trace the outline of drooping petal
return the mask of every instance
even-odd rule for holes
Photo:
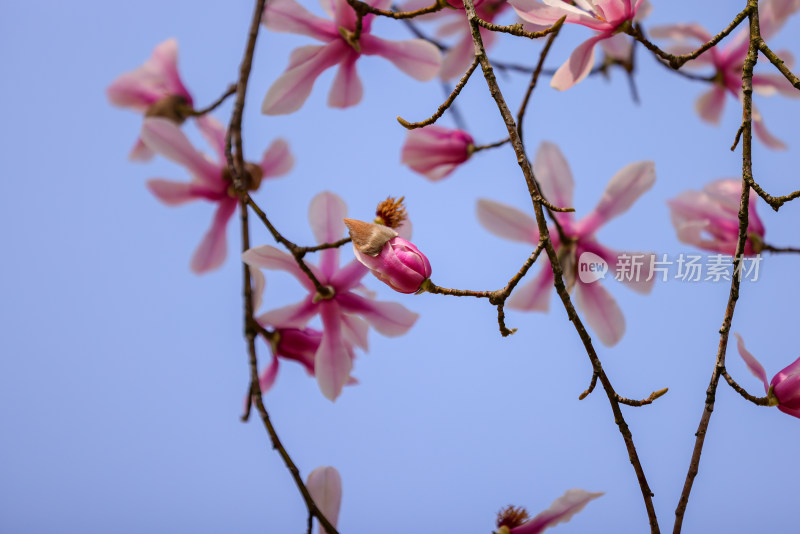
[[[574,187],[574,180],[569,166],[558,146],[551,142],[543,141],[540,145],[533,162],[534,174],[545,198],[558,207],[572,207]],[[570,224],[573,217],[571,213],[565,212],[558,212],[555,216],[563,224]]]
[[[222,169],[208,160],[205,156],[193,147],[178,125],[167,119],[154,117],[145,119],[141,132],[142,139],[149,148],[167,158],[189,169],[195,178],[209,187],[218,189],[223,188]]]
[[[617,216],[627,211],[641,195],[652,187],[655,181],[654,161],[643,161],[628,164],[611,178],[598,204],[593,211],[576,224],[575,230],[578,235],[585,236],[593,235],[598,228]]]
[[[461,39],[445,53],[442,62],[440,77],[444,80],[449,80],[461,77],[470,65],[475,55],[474,44],[470,35],[466,35]]]
[[[262,113],[269,115],[277,115],[288,114],[300,109],[308,97],[317,78],[321,73],[339,62],[348,51],[349,46],[339,39],[322,46],[306,46],[295,49],[290,56],[290,63],[286,70],[273,84],[269,89],[262,103]]]
[[[271,31],[292,33],[304,35],[326,42],[339,38],[338,30],[332,21],[317,16],[308,11],[295,0],[270,0],[267,4],[261,21]]]
[[[419,315],[407,309],[399,303],[379,301],[364,298],[351,292],[339,294],[335,297],[344,312],[362,316],[374,328],[380,333],[386,336],[392,337],[405,334],[415,323]]]
[[[226,161],[226,144],[225,140],[226,134],[226,128],[217,119],[207,114],[196,118],[195,123],[208,144],[214,150],[219,162],[223,165]]]
[[[589,73],[594,65],[595,47],[598,41],[609,37],[613,34],[602,33],[587,40],[579,45],[572,53],[567,61],[556,71],[551,80],[551,87],[561,91],[569,89],[584,79]]]
[[[333,242],[341,238],[345,231],[345,226],[343,220],[347,215],[347,207],[344,201],[336,194],[327,191],[317,194],[312,200],[309,207],[308,216],[313,233],[318,243],[326,243]],[[320,271],[328,278],[334,274],[339,264],[339,248],[331,248],[320,251]]]
[[[619,342],[625,331],[625,319],[616,301],[611,295],[599,282],[585,283],[578,281],[575,286],[574,299],[576,307],[583,313],[585,322],[593,329],[600,340],[605,346],[613,346]]]
[[[212,200],[219,200],[222,198],[219,192],[196,182],[183,183],[162,179],[152,179],[147,182],[147,188],[163,203],[169,205],[178,205],[189,201],[201,199]]]
[[[702,120],[714,124],[718,124],[725,106],[726,92],[724,88],[716,84],[712,89],[702,94],[695,103],[695,109]]]
[[[228,221],[236,210],[237,204],[236,199],[227,199],[220,202],[211,225],[194,254],[191,263],[191,270],[197,274],[208,272],[221,266],[226,256],[227,248],[226,230]]]
[[[592,500],[604,495],[604,493],[593,493],[580,489],[571,489],[552,503],[550,507],[529,521],[517,527],[511,529],[511,534],[538,534],[548,528],[558,524],[568,522],[575,514],[579,512]]]
[[[273,386],[279,370],[279,360],[276,355],[272,355],[272,359],[270,365],[266,367],[259,376],[259,384],[262,394],[267,393]]]
[[[348,381],[352,367],[352,360],[345,344],[342,334],[341,313],[338,303],[334,300],[326,300],[319,303],[321,319],[324,327],[322,340],[315,357],[315,372],[320,390],[326,398],[333,401],[340,395],[343,387]]]
[[[442,60],[441,54],[436,46],[426,41],[419,39],[400,41],[388,41],[369,34],[361,35],[360,41],[363,55],[379,55],[390,61],[403,72],[420,81],[427,81],[435,77],[440,71]]]
[[[341,62],[329,94],[328,105],[335,108],[345,108],[353,106],[359,103],[363,96],[363,86],[356,69],[356,62],[360,56],[356,51],[351,49],[348,54]]]
[[[479,199],[477,203],[477,216],[481,224],[490,232],[500,237],[515,241],[534,244],[538,244],[539,236],[537,223],[530,215],[515,208],[501,203],[486,199]]]
[[[760,114],[753,105],[752,114],[752,124],[753,130],[760,141],[770,148],[778,150],[783,150],[787,148],[787,145],[779,139],[772,135],[766,127],[764,123],[763,118]]]
[[[260,269],[250,269],[253,310],[258,311],[261,306],[263,299],[263,295],[266,285],[266,278]]]
[[[293,167],[294,163],[294,159],[289,149],[288,143],[283,139],[279,138],[274,140],[264,152],[260,164],[264,179],[269,178],[282,176],[288,173]]]
[[[298,303],[271,310],[257,317],[257,321],[263,326],[267,325],[285,328],[303,328],[313,316],[314,317],[319,311],[318,305],[313,302],[313,296],[309,295],[302,301]]]
[[[794,98],[800,98],[800,93],[782,74],[760,74],[753,76],[753,87],[754,91],[763,96],[770,96],[779,93],[783,96]]]
[[[263,245],[246,250],[242,255],[242,261],[252,267],[273,270],[281,270],[287,272],[293,276],[307,289],[312,292],[315,292],[315,287],[306,274],[301,270],[293,256],[269,245]],[[319,275],[312,264],[308,266],[317,277]]]
[[[143,140],[139,137],[131,150],[128,155],[128,160],[137,162],[148,161],[154,157],[155,153],[142,141]]]
[[[507,307],[514,309],[525,311],[539,311],[546,312],[549,308],[551,291],[554,286],[554,276],[549,261],[544,260],[541,269],[533,279],[516,288],[507,302]]]
[[[314,502],[325,517],[330,522],[332,526],[336,527],[338,522],[338,518],[341,505],[342,491],[342,485],[341,478],[338,472],[335,468],[328,466],[315,468],[309,475],[306,486]],[[327,534],[324,528],[320,525],[320,534]]]
[[[758,360],[746,349],[743,339],[738,333],[733,333],[737,339],[737,347],[738,351],[751,373],[762,381],[764,386],[765,391],[768,391],[769,387],[765,370]]]

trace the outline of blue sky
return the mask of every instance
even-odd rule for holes
[[[125,160],[141,121],[135,114],[108,106],[103,90],[118,74],[138,66],[165,37],[179,39],[181,74],[200,105],[213,101],[237,75],[251,3],[142,2],[14,3],[0,22],[3,71],[0,96],[5,103],[2,166],[9,193],[0,197],[3,242],[0,356],[0,530],[7,532],[301,532],[305,522],[304,506],[258,421],[243,425],[238,418],[248,378],[241,317],[238,229],[229,226],[230,256],[221,270],[198,278],[187,269],[191,254],[211,219],[211,206],[199,203],[175,209],[160,205],[143,186],[148,177],[187,178],[185,170],[161,159],[141,166]],[[554,298],[549,315],[508,312],[515,336],[500,338],[493,308],[485,302],[428,295],[399,296],[375,280],[366,281],[382,299],[399,301],[422,316],[409,334],[396,340],[371,334],[369,353],[358,356],[354,373],[360,381],[332,405],[298,366],[284,365],[274,389],[264,398],[279,433],[305,475],[319,465],[335,465],[343,477],[344,497],[340,523],[342,532],[490,531],[496,511],[507,504],[525,505],[534,514],[571,487],[607,492],[557,532],[643,532],[647,522],[638,487],[607,402],[600,391],[578,402],[592,371],[575,333]],[[432,184],[398,164],[404,132],[394,119],[427,117],[444,99],[439,84],[414,82],[378,57],[359,62],[366,93],[360,106],[343,112],[324,106],[333,73],[322,75],[304,108],[291,116],[266,118],[257,112],[261,99],[295,47],[311,43],[305,37],[264,32],[259,40],[244,122],[246,154],[254,158],[277,136],[288,139],[297,162],[290,175],[264,184],[255,198],[290,239],[310,245],[313,239],[305,216],[310,198],[323,189],[343,196],[353,217],[368,220],[376,203],[389,195],[405,195],[415,230],[414,241],[433,263],[433,281],[449,288],[494,289],[502,286],[531,250],[496,238],[476,223],[475,199],[489,198],[528,209],[524,183],[509,147],[479,154],[443,182]],[[624,215],[600,230],[600,241],[615,248],[677,254],[698,252],[676,240],[664,200],[715,179],[741,173],[741,155],[728,151],[742,115],[731,98],[718,128],[699,121],[692,104],[705,87],[673,75],[639,50],[641,106],[632,105],[625,77],[593,78],[564,93],[538,88],[525,122],[526,144],[532,152],[543,139],[559,144],[576,178],[575,206],[579,215],[592,209],[611,176],[631,161],[655,160],[657,183]],[[649,407],[624,409],[652,489],[663,530],[668,530],[683,482],[714,359],[728,285],[670,281],[643,297],[613,282],[606,284],[625,313],[628,331],[618,346],[598,349],[605,369],[620,393],[636,399],[667,386],[671,392]],[[683,532],[787,530],[795,521],[798,419],[747,403],[722,384]],[[733,324],[771,376],[797,357],[796,317],[798,257],[772,256],[763,260],[760,281],[744,285]],[[776,195],[795,190],[798,102],[776,97],[755,100],[773,132],[791,147],[782,153],[754,144],[756,179]],[[714,30],[727,24],[744,2],[655,2],[648,25],[695,20]],[[503,138],[503,126],[482,79],[475,76],[458,103],[474,138],[483,144]],[[759,203],[769,244],[798,246],[798,208],[790,203],[778,215]],[[265,305],[278,306],[299,300],[301,288],[291,277],[269,273]],[[532,65],[542,44],[503,39],[496,53]],[[558,67],[588,32],[571,26],[555,44],[548,64]],[[730,346],[729,370],[751,393],[761,391]],[[514,109],[528,78],[510,73],[499,80]],[[790,20],[772,47],[796,49],[799,20]],[[379,20],[375,34],[408,39],[404,29]],[[266,231],[253,222],[253,244],[271,243]],[[216,115],[226,122],[231,109],[228,103]]]

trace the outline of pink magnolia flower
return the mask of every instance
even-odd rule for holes
[[[571,489],[552,503],[551,507],[529,520],[528,515],[524,509],[513,507],[508,507],[499,513],[497,522],[498,534],[539,534],[545,530],[560,523],[568,522],[573,516],[579,512],[592,500],[604,495],[604,492],[593,493],[580,489]]]
[[[427,257],[418,250],[412,243],[398,236],[397,232],[386,226],[350,219],[344,219],[353,242],[353,249],[357,260],[367,267],[375,276],[396,291],[407,294],[417,292],[424,281],[430,277],[431,267]]]
[[[604,261],[611,272],[621,275],[618,279],[637,292],[647,294],[652,288],[650,255],[617,252],[600,244],[595,237],[597,230],[613,218],[627,211],[642,194],[651,188],[655,180],[654,165],[651,160],[628,164],[611,179],[595,209],[579,221],[574,221],[572,213],[562,212],[555,214],[568,241],[562,242],[555,226],[549,226],[550,237],[554,247],[558,250],[568,287],[573,287],[575,305],[583,312],[586,321],[595,331],[603,345],[612,346],[620,340],[625,330],[624,316],[613,298],[596,279],[584,281],[578,272],[579,260],[585,264]],[[571,207],[574,184],[570,169],[558,147],[550,142],[542,142],[532,166],[544,196],[557,206]],[[516,241],[537,245],[539,240],[538,226],[531,216],[513,207],[482,198],[478,203],[477,214],[482,225],[495,235]],[[554,283],[554,277],[547,257],[543,255],[544,264],[538,274],[529,282],[516,289],[506,304],[511,308],[529,311],[545,311],[549,309],[550,293]],[[640,262],[634,265],[637,256]]]
[[[675,198],[667,201],[671,211],[671,219],[680,241],[710,251],[734,255],[738,238],[739,226],[738,214],[742,189],[741,179],[721,179],[706,185],[702,191],[685,191]],[[757,194],[751,190],[749,204],[749,216],[748,239],[745,244],[744,255],[751,256],[760,252],[766,229],[756,212]]]
[[[130,108],[149,117],[165,117],[181,125],[193,105],[193,98],[182,82],[177,69],[177,40],[169,39],[156,46],[150,58],[139,67],[116,78],[106,90],[109,101],[117,106]],[[146,160],[152,158],[153,152],[138,138],[129,156],[133,160]]]
[[[608,39],[620,32],[635,19],[643,0],[578,0],[573,3],[563,0],[508,0],[523,20],[541,26],[550,26],[563,17],[567,17],[565,22],[579,24],[597,31],[598,33],[578,46],[572,53],[570,57],[556,72],[551,80],[551,87],[560,90],[566,90],[583,80],[589,73],[594,63],[595,44],[603,40]]]
[[[474,46],[470,28],[462,12],[448,10],[437,13],[445,14],[450,21],[443,24],[436,31],[437,37],[447,37],[454,36],[457,40],[444,55],[440,76],[444,80],[460,78],[469,66],[474,58]],[[487,0],[482,2],[475,2],[476,14],[482,19],[488,22],[494,22],[497,17],[509,8],[507,0]],[[487,50],[493,46],[497,39],[496,33],[481,27],[480,32],[484,45]],[[463,2],[458,0],[448,2],[455,7],[463,8]]]
[[[294,0],[271,0],[266,6],[263,19],[265,26],[275,31],[297,33],[309,36],[326,44],[319,46],[305,46],[292,51],[288,68],[273,84],[268,91],[262,104],[262,112],[269,115],[287,114],[298,110],[308,97],[317,77],[328,68],[338,64],[339,68],[329,95],[328,104],[333,107],[344,108],[356,105],[362,98],[363,88],[355,67],[357,60],[363,55],[379,55],[390,61],[405,73],[421,81],[431,80],[438,72],[441,64],[441,56],[437,48],[429,42],[419,39],[395,42],[382,39],[371,34],[372,14],[364,15],[361,36],[355,40],[356,13],[346,0],[321,0],[321,4],[332,20],[328,20],[312,14]],[[391,0],[373,0],[371,4],[378,8],[387,9]]]
[[[743,339],[737,332],[737,347],[740,355],[753,375],[762,380],[765,390],[770,398],[771,405],[777,405],[779,410],[792,416],[800,418],[800,358],[776,374],[768,384],[764,368],[752,354],[746,350]]]
[[[718,124],[723,111],[727,94],[732,95],[738,102],[742,96],[742,72],[749,45],[749,29],[745,21],[745,27],[738,31],[724,47],[718,45],[710,49],[694,60],[687,63],[686,67],[699,67],[712,66],[716,71],[712,88],[700,96],[696,102],[695,107],[702,120],[714,124]],[[660,26],[651,29],[651,37],[672,39],[679,43],[668,50],[677,55],[689,53],[713,37],[697,23]],[[800,0],[762,0],[759,5],[761,35],[766,41],[779,31],[788,16],[800,9]],[[753,90],[761,95],[768,96],[777,93],[790,97],[797,98],[800,94],[782,74],[753,74]],[[786,145],[767,130],[761,115],[753,105],[753,128],[756,135],[764,144],[773,149],[785,149]],[[793,55],[787,51],[778,51],[778,55],[784,59],[790,67],[793,63]]]
[[[334,467],[328,466],[323,466],[315,469],[310,473],[306,483],[306,486],[314,502],[325,517],[330,522],[333,527],[337,526],[342,496],[342,483],[340,474]],[[325,528],[319,525],[319,534],[327,534]]]
[[[413,170],[433,181],[439,181],[454,171],[457,166],[469,159],[474,143],[473,138],[466,132],[457,129],[453,130],[434,125],[409,131],[402,149],[401,163],[407,165]]]
[[[195,149],[180,128],[172,121],[161,118],[145,118],[141,133],[142,139],[149,149],[187,168],[193,176],[189,183],[177,182],[158,178],[148,181],[147,186],[156,197],[167,205],[177,205],[200,199],[215,202],[217,207],[211,226],[203,238],[191,261],[191,270],[199,274],[218,268],[224,261],[226,254],[226,226],[238,203],[227,169],[225,154],[225,129],[219,122],[207,115],[196,120],[198,127],[216,153],[218,159],[216,163]],[[250,191],[258,189],[262,179],[280,176],[287,173],[293,165],[293,159],[285,141],[278,139],[264,152],[260,164],[246,163]]]
[[[324,287],[324,294],[317,291],[314,285],[297,264],[294,257],[269,245],[264,245],[247,250],[241,258],[251,267],[285,271],[293,275],[308,292],[306,298],[298,303],[267,312],[257,318],[262,324],[279,325],[283,328],[303,328],[316,314],[321,317],[323,328],[322,340],[314,356],[314,369],[320,389],[328,399],[335,400],[350,377],[352,358],[348,349],[349,342],[367,351],[367,323],[386,336],[399,336],[408,331],[419,316],[397,303],[376,301],[357,294],[354,290],[359,289],[361,280],[369,270],[355,259],[343,267],[339,268],[339,250],[335,248],[321,251],[319,265],[307,265]],[[346,215],[346,206],[343,200],[333,193],[323,192],[314,197],[309,208],[309,218],[314,235],[319,243],[333,242],[341,238],[345,228],[343,221]]]

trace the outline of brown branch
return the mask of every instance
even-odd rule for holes
[[[594,391],[597,381],[599,374],[595,370],[593,372],[589,387],[579,396],[579,400],[583,400],[590,394]]]
[[[800,191],[796,191],[784,196],[775,197],[766,192],[754,179],[751,173],[744,175],[744,179],[755,192],[777,212],[784,204],[800,197]]]
[[[237,84],[231,84],[223,95],[221,95],[218,99],[208,106],[199,110],[194,110],[194,109],[189,112],[189,116],[201,116],[211,112],[221,105],[229,96],[231,96],[237,92]]]
[[[784,61],[779,58],[767,45],[760,37],[758,43],[759,49],[784,76],[794,87],[800,90],[800,79],[789,70]]]
[[[758,43],[760,36],[757,0],[749,0],[745,12],[749,13],[750,23],[750,42],[742,73],[743,107],[743,118],[742,139],[743,147],[742,164],[743,168],[742,191],[738,216],[739,222],[738,236],[733,265],[736,273],[743,254],[748,231],[750,186],[747,177],[752,177],[752,113],[753,71],[758,58]],[[673,534],[680,533],[692,486],[699,469],[699,465],[706,434],[715,403],[715,398],[720,376],[725,370],[725,359],[730,329],[740,289],[740,277],[733,276],[722,325],[719,331],[720,337],[712,375],[707,389],[704,407],[698,427],[693,451],[684,485],[675,513]]]
[[[499,147],[509,142],[509,137],[502,140],[491,144],[474,146],[469,147],[470,155],[480,151]]]
[[[616,398],[616,393],[604,371],[593,346],[592,341],[573,305],[564,283],[561,269],[557,254],[551,242],[542,204],[534,199],[542,196],[536,183],[531,166],[526,154],[513,117],[506,103],[498,84],[491,65],[486,55],[474,6],[473,0],[464,0],[464,4],[470,24],[476,55],[479,59],[482,70],[490,92],[506,125],[517,159],[526,181],[536,217],[537,224],[554,273],[554,283],[558,294],[583,343],[593,367],[593,371],[598,373],[598,377],[606,392],[614,417],[624,441],[640,487],[648,516],[652,533],[659,533],[658,523],[652,500],[653,495],[648,485],[629,429],[622,414],[619,403]]]
[[[347,0],[347,3],[359,14],[363,17],[364,14],[374,14],[380,16],[401,20],[414,18],[419,16],[436,12],[450,6],[445,0],[437,0],[434,4],[417,10],[406,12],[400,12],[389,10],[384,10],[376,8],[359,0]]]
[[[440,105],[436,112],[429,118],[419,122],[411,123],[401,117],[397,117],[398,122],[407,129],[411,130],[429,125],[435,123],[453,103],[463,88],[478,65],[477,59],[474,59],[470,66],[454,88],[451,94],[442,105]]]
[[[800,248],[792,247],[775,247],[771,245],[764,243],[761,248],[762,251],[766,251],[774,253],[800,253]]]
[[[668,388],[664,388],[657,391],[652,392],[648,398],[641,400],[634,400],[623,397],[619,395],[616,396],[618,402],[626,405],[635,407],[639,407],[651,404],[655,400],[668,392]]]
[[[505,25],[507,26],[493,24],[476,16],[475,22],[482,27],[491,31],[510,34],[516,36],[524,37],[532,39],[536,39],[558,32],[566,19],[566,15],[544,30],[536,32],[528,32],[523,29],[523,24]]]
[[[769,396],[761,397],[757,397],[750,394],[733,379],[728,373],[726,369],[722,369],[721,373],[731,387],[745,399],[759,406],[770,406]]]

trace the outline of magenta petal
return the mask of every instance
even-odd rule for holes
[[[315,357],[315,372],[320,390],[327,399],[334,401],[340,394],[343,387],[348,381],[352,367],[352,360],[342,336],[341,312],[337,303],[333,300],[327,300],[320,303],[319,307],[324,329],[321,343]]]
[[[507,307],[514,309],[525,311],[539,311],[546,312],[549,308],[551,291],[554,286],[554,276],[549,261],[543,261],[542,268],[533,279],[516,288],[507,302]]]
[[[591,38],[579,45],[573,52],[568,60],[556,71],[551,80],[551,87],[558,90],[567,90],[581,81],[589,74],[594,63],[594,50],[597,42],[612,35],[604,33]]]
[[[584,320],[595,332],[602,343],[607,346],[613,346],[619,342],[625,331],[625,319],[617,303],[607,290],[599,282],[585,283],[578,281],[575,286],[574,295],[575,304],[584,315]]]
[[[200,199],[215,200],[219,200],[219,194],[215,191],[195,182],[184,183],[161,179],[152,179],[147,182],[147,188],[162,202],[168,205],[178,205],[190,201]]]
[[[356,62],[360,56],[355,50],[351,50],[346,57],[341,62],[329,94],[328,105],[335,108],[345,108],[353,106],[359,103],[363,96],[363,87],[356,69]]]
[[[271,310],[257,317],[258,324],[273,326],[281,328],[303,328],[313,316],[317,314],[319,310],[318,306],[313,301],[313,296],[309,295],[302,301],[298,303]]]
[[[344,201],[336,194],[326,191],[318,194],[313,198],[309,206],[308,216],[313,233],[318,243],[326,243],[333,242],[341,238],[345,231],[345,226],[343,220],[347,215],[347,207]],[[334,274],[339,264],[339,248],[333,248],[320,251],[320,271],[328,278]]]
[[[410,76],[421,81],[427,81],[435,77],[440,71],[442,60],[441,54],[436,46],[426,41],[419,39],[400,41],[388,41],[369,34],[364,34],[361,38],[362,53],[368,55],[379,55],[390,61],[398,68]]]
[[[208,144],[214,151],[217,156],[219,162],[226,163],[226,143],[225,139],[227,129],[216,119],[209,115],[203,115],[195,119],[195,123]]]
[[[765,370],[758,360],[746,349],[743,339],[738,333],[733,333],[737,339],[737,347],[738,351],[751,373],[763,382],[765,391],[768,391],[769,387]]]
[[[137,138],[136,142],[131,150],[128,155],[128,160],[139,162],[148,161],[153,158],[155,154],[142,140],[141,138]]]
[[[339,38],[338,30],[332,21],[317,16],[311,13],[294,0],[270,0],[266,6],[262,20],[263,24],[271,31],[292,33],[304,35],[326,42]]]
[[[548,509],[542,512],[529,521],[517,527],[511,529],[511,534],[538,534],[548,528],[558,524],[568,522],[574,515],[582,510],[590,501],[603,495],[605,493],[591,493],[581,489],[571,489],[555,501],[552,504]]]
[[[539,236],[537,223],[530,215],[513,207],[487,199],[479,199],[476,210],[478,219],[487,230],[497,236],[515,241],[533,244],[538,244]]]
[[[351,48],[340,39],[323,46],[308,46],[297,48],[291,53],[289,67],[273,84],[269,89],[262,103],[262,113],[269,115],[289,114],[300,109],[308,97],[317,78],[322,72],[339,62],[344,54]]]
[[[304,272],[301,270],[293,256],[269,245],[264,245],[252,248],[246,251],[242,255],[242,261],[252,267],[274,270],[281,270],[287,272],[292,275],[307,289],[312,292],[316,291],[315,287]],[[308,265],[317,277],[318,274],[312,265]]]
[[[237,202],[234,198],[220,202],[209,230],[206,234],[195,252],[191,262],[191,270],[197,274],[204,273],[217,268],[221,266],[226,256],[227,248],[226,231],[227,223],[235,211],[237,206]]]
[[[315,468],[309,475],[306,486],[314,502],[325,517],[330,522],[332,526],[336,527],[338,522],[338,518],[341,505],[342,491],[342,485],[341,478],[338,472],[335,468],[328,466]],[[327,534],[324,528],[320,525],[320,534]]]
[[[543,141],[537,151],[533,164],[534,174],[546,199],[558,207],[573,207],[574,180],[569,166],[558,146],[551,142]],[[573,217],[571,213],[556,213],[557,219],[563,224],[569,224]]]
[[[222,168],[212,163],[201,153],[194,148],[178,125],[167,119],[153,117],[145,119],[141,132],[142,139],[147,146],[161,155],[189,169],[195,178],[210,187],[217,189],[227,189],[222,179]]]
[[[336,272],[329,280],[330,284],[336,288],[340,292],[348,291],[358,286],[360,282],[369,271],[367,267],[357,260],[353,260]]]
[[[259,385],[262,394],[267,393],[273,385],[277,376],[279,369],[279,359],[273,354],[271,364],[259,375]]]
[[[392,337],[404,334],[414,325],[419,315],[410,311],[398,303],[378,301],[367,299],[351,292],[336,295],[335,300],[339,302],[344,312],[359,315],[368,321],[373,328],[383,335]]]
[[[294,159],[289,149],[288,143],[283,139],[280,138],[273,141],[263,154],[262,159],[260,164],[264,178],[268,178],[282,176],[288,173],[292,168],[294,164]]]
[[[705,121],[714,124],[718,124],[724,107],[726,96],[726,89],[716,84],[712,89],[702,94],[695,103],[695,108],[699,116]]]

